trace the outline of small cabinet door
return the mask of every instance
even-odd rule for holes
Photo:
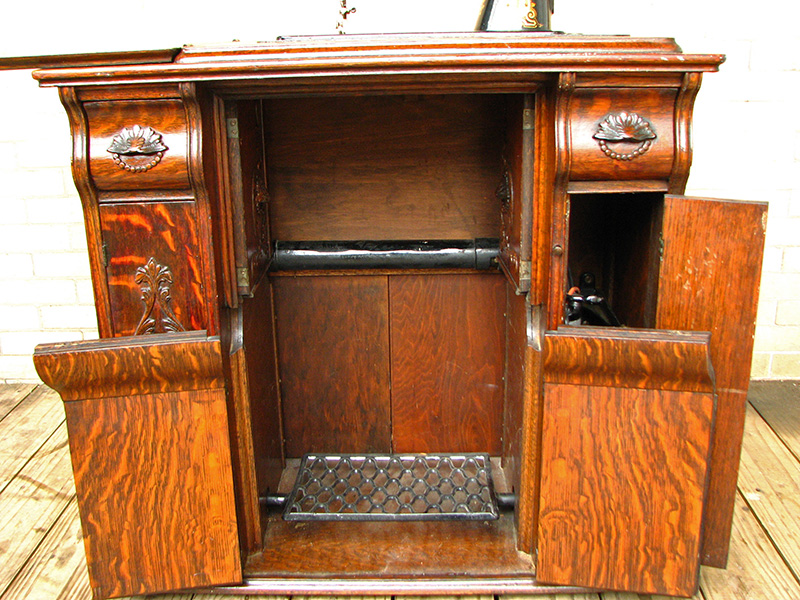
[[[74,475],[93,597],[100,599],[241,582],[242,576],[233,486],[227,410],[219,338],[207,338],[205,332],[187,332],[38,346],[34,359],[37,371],[45,383],[58,391],[64,400]]]
[[[718,393],[718,409],[712,449],[708,516],[704,533],[703,564],[724,568],[726,563],[731,529],[750,372],[766,222],[766,203],[703,199],[680,196],[666,196],[662,228],[662,243],[655,328],[711,332],[710,351]]]
[[[537,580],[546,583],[657,594],[690,596],[697,589],[702,529],[714,411],[713,383],[708,358],[708,334],[581,327],[550,332],[545,335],[540,504],[539,508]]]

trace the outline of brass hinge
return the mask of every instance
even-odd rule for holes
[[[535,127],[535,114],[533,109],[523,109],[523,130],[533,130]]]
[[[250,284],[249,269],[248,267],[237,267],[236,271],[237,281],[237,286],[241,288],[249,288]]]
[[[519,276],[520,280],[530,280],[532,267],[531,261],[526,261],[524,260],[519,262]]]
[[[229,139],[239,139],[239,135],[238,118],[226,118],[227,131],[227,135]]]

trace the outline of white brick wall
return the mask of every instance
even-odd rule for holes
[[[706,75],[695,109],[695,160],[687,192],[698,195],[770,201],[770,209],[753,372],[758,378],[800,378],[800,111],[795,110],[800,98],[800,4],[782,0],[717,2],[710,0],[557,0],[553,27],[571,32],[675,37],[686,51],[725,53],[729,58],[720,73]],[[29,354],[35,343],[97,336],[80,204],[69,171],[70,142],[66,117],[54,91],[37,89],[28,72],[0,72],[0,380],[36,380]],[[159,5],[158,19],[152,19],[152,3],[139,0],[126,4],[124,20],[108,11],[105,0],[83,0],[77,8],[65,3],[51,5],[47,19],[41,19],[39,3],[13,3],[4,9],[4,33],[0,38],[0,56],[171,47],[187,43],[274,39],[275,35],[333,33],[340,0],[269,3],[229,0],[221,13],[217,1],[197,0],[188,12],[181,3]],[[358,11],[347,20],[347,32],[469,30],[475,25],[481,0],[410,0],[401,4],[375,0],[347,0]],[[150,25],[131,27],[132,35],[118,35],[126,23]]]

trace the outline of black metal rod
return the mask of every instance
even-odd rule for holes
[[[515,508],[516,504],[516,495],[512,493],[496,493],[495,495],[498,507],[505,509],[511,509]]]
[[[259,502],[261,505],[275,507],[283,508],[285,506],[288,496],[284,494],[266,494],[268,495],[259,497]]]
[[[467,268],[485,270],[494,267],[499,253],[499,240],[482,238],[471,240],[403,240],[381,241],[276,241],[271,264],[271,270],[365,269],[398,268],[402,269]]]

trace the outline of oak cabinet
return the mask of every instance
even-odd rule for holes
[[[97,598],[189,588],[223,588],[245,593],[543,593],[593,588],[691,596],[702,564],[724,566],[729,539],[764,231],[765,205],[682,197],[691,159],[691,109],[703,72],[716,70],[723,57],[685,54],[670,40],[505,34],[293,38],[254,46],[192,47],[127,66],[124,53],[89,69],[83,56],[34,74],[41,84],[58,86],[73,128],[73,170],[85,210],[101,340],[38,347],[35,360],[39,374],[64,397],[92,587]],[[291,490],[304,454],[328,455],[487,455],[500,505],[498,519],[288,521],[277,507]],[[619,327],[601,327],[574,316],[575,303],[610,306]]]

